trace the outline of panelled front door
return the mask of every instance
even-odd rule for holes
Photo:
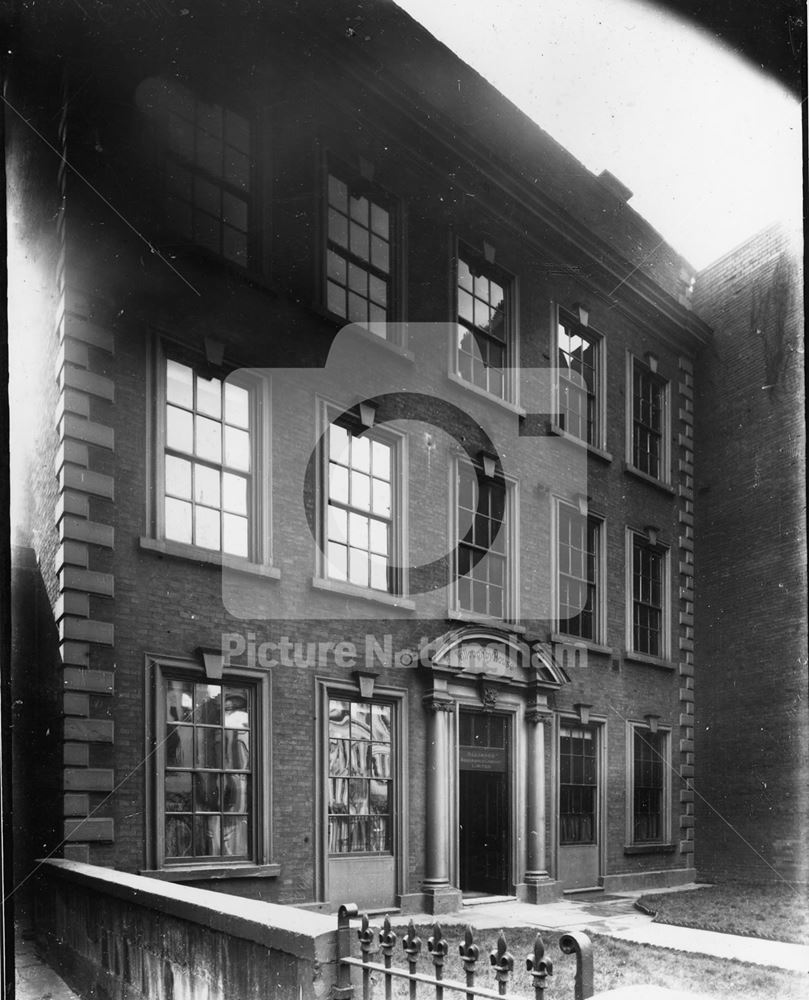
[[[599,813],[599,766],[598,727],[566,724],[560,728],[559,759],[559,822],[558,877],[565,889],[597,887],[600,874]]]
[[[460,887],[465,893],[504,894],[509,891],[509,744],[508,721],[507,717],[486,713],[461,711],[459,718],[459,873]]]

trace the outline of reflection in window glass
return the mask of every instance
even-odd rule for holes
[[[329,851],[333,854],[358,853],[389,853],[392,849],[393,774],[392,763],[392,706],[343,698],[330,698],[329,703],[328,739],[329,743]]]
[[[166,678],[164,688],[166,729],[164,741],[165,764],[163,778],[165,819],[164,830],[164,856],[167,861],[183,859],[248,858],[253,854],[253,766],[251,752],[254,727],[254,700],[252,687],[215,684],[200,684],[177,678]]]

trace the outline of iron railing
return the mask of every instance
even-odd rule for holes
[[[508,948],[503,930],[499,933],[496,946],[488,954],[497,987],[497,991],[478,984],[479,971],[478,964],[485,949],[475,943],[473,929],[467,924],[459,951],[466,977],[466,983],[444,978],[443,972],[449,945],[438,922],[433,925],[426,949],[433,967],[431,975],[417,971],[423,944],[411,920],[401,942],[408,969],[392,965],[398,938],[386,915],[381,929],[372,927],[366,914],[362,914],[358,934],[361,958],[353,958],[350,921],[360,916],[356,904],[344,904],[338,910],[338,977],[334,1000],[355,1000],[355,991],[351,981],[351,968],[361,969],[362,978],[362,1000],[372,1000],[373,974],[383,978],[385,1000],[392,1000],[394,979],[404,980],[409,986],[409,999],[432,996],[436,1000],[443,1000],[447,991],[452,996],[462,994],[466,1000],[493,998],[509,1000],[526,1000],[507,991],[516,960]],[[592,944],[585,933],[568,932],[561,935],[559,945],[562,952],[577,957],[573,1000],[586,1000],[594,995]],[[526,957],[526,967],[532,979],[535,1000],[544,1000],[548,977],[553,974],[553,963],[546,955],[541,935],[537,933],[531,954]],[[371,960],[381,953],[382,962]],[[378,947],[374,946],[378,933]]]

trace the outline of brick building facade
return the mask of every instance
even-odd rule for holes
[[[807,707],[806,452],[805,369],[803,346],[802,257],[800,235],[773,225],[725,255],[697,276],[694,305],[714,330],[712,346],[703,353],[697,380],[698,492],[696,538],[700,559],[697,581],[697,771],[699,840],[697,863],[706,878],[773,881],[779,878],[805,883],[809,879],[807,761],[809,757],[809,714]]]
[[[149,18],[81,26],[58,64],[32,33],[10,97],[42,135],[13,120],[9,178],[23,221],[15,235],[55,321],[32,325],[31,344],[41,366],[30,528],[37,569],[26,571],[48,607],[37,675],[59,700],[53,719],[20,711],[16,756],[30,756],[46,729],[60,737],[59,827],[41,851],[285,903],[453,909],[464,894],[511,894],[538,902],[567,889],[674,884],[694,878],[694,369],[710,331],[690,306],[693,271],[627,203],[631,193],[607,172],[597,178],[391,3],[335,4],[312,21],[307,4],[223,21],[214,12],[171,21],[157,38]]]

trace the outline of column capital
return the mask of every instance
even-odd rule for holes
[[[527,709],[525,716],[526,722],[533,725],[537,725],[551,722],[553,718],[553,713],[546,708],[542,707],[532,706]]]
[[[453,712],[455,708],[455,700],[445,693],[436,691],[433,691],[424,696],[423,703],[425,707],[435,714],[441,712]]]

